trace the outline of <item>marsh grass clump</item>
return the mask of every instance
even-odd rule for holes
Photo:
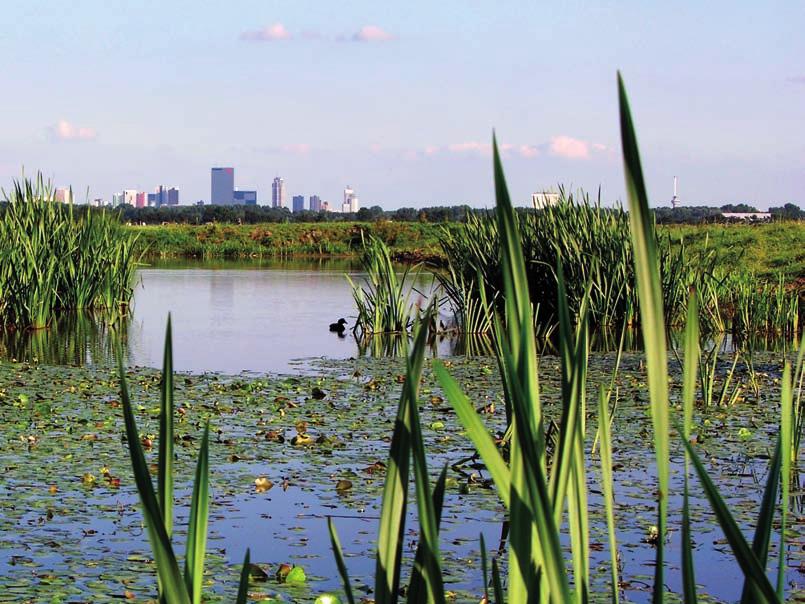
[[[582,191],[575,195],[560,187],[558,203],[550,206],[517,211],[514,215],[525,263],[525,273],[538,334],[558,326],[558,288],[557,263],[561,261],[565,271],[566,294],[571,316],[578,318],[582,302],[586,297],[591,327],[598,332],[619,332],[622,327],[638,326],[640,315],[629,227],[629,214],[621,206],[603,207],[600,197],[594,200]],[[775,281],[762,280],[749,270],[727,270],[715,245],[707,241],[693,249],[682,240],[658,233],[650,213],[653,244],[657,251],[663,295],[665,324],[671,329],[685,324],[690,292],[695,292],[702,330],[707,333],[732,333],[740,338],[761,335],[790,339],[798,334],[801,316],[800,292],[780,274]],[[448,268],[439,277],[459,330],[470,333],[491,324],[491,317],[484,310],[502,311],[503,274],[499,260],[501,238],[495,214],[499,209],[486,215],[475,213],[468,215],[465,228],[460,231],[444,229],[439,237]],[[495,303],[488,308],[482,303],[483,296]]]
[[[376,334],[407,333],[412,325],[415,312],[411,302],[411,297],[413,290],[411,272],[416,271],[419,265],[407,266],[400,275],[393,263],[388,246],[380,238],[370,235],[363,241],[363,250],[361,262],[366,275],[364,283],[356,283],[348,276],[357,309],[357,317],[353,331],[361,336],[370,336]]]
[[[3,191],[7,205],[0,221],[0,326],[21,329],[39,329],[48,327],[58,312],[65,310],[124,309],[129,305],[133,291],[134,273],[138,258],[134,251],[136,237],[127,233],[113,215],[54,201],[53,189],[40,174],[35,178],[15,181],[10,193]]]

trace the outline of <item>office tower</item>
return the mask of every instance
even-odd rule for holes
[[[234,168],[228,167],[221,168],[211,168],[211,198],[210,203],[213,205],[232,205],[234,202]]]
[[[138,192],[137,190],[129,189],[123,191],[123,203],[127,205],[134,206],[136,205],[136,199]]]
[[[137,192],[136,195],[135,208],[141,208],[145,207],[147,198],[147,194],[144,192]]]
[[[124,197],[123,193],[114,193],[112,199],[112,206],[114,207],[118,207],[124,204]]]
[[[172,206],[179,205],[179,189],[175,187],[171,187],[167,189],[167,204]]]
[[[292,197],[292,209],[294,213],[303,211],[305,209],[304,204],[305,200],[303,195],[296,195]]]
[[[346,213],[350,212],[355,213],[359,210],[359,201],[352,188],[348,184],[344,191],[344,199],[342,207],[342,211]]]
[[[157,207],[159,198],[157,193],[148,193],[146,196],[146,203],[147,207]]]
[[[272,207],[285,207],[285,189],[284,180],[279,177],[275,177],[272,184]]]
[[[53,197],[54,200],[60,202],[73,204],[73,196],[72,191],[70,187],[59,187],[55,189]]]
[[[249,191],[243,190],[235,190],[233,193],[234,205],[257,205],[257,191],[253,190]]]
[[[311,195],[309,198],[309,208],[311,211],[318,212],[322,210],[322,205],[321,198],[317,195]]]

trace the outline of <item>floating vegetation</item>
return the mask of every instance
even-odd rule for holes
[[[75,208],[70,204],[55,203],[53,189],[39,174],[34,180],[15,181],[10,193],[4,193],[7,205],[0,221],[0,326],[22,329],[39,329],[48,327],[59,312],[66,310],[85,310],[98,309],[118,311],[127,307],[131,299],[137,258],[134,251],[136,237],[126,233],[115,217],[107,213]]]

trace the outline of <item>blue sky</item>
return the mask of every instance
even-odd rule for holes
[[[531,192],[559,184],[601,192],[606,202],[622,198],[624,189],[618,132],[615,74],[621,68],[629,90],[653,205],[668,204],[673,176],[678,174],[683,202],[720,203],[746,201],[765,207],[791,201],[805,203],[805,2],[494,2],[447,0],[441,2],[185,1],[4,1],[0,40],[3,106],[0,116],[0,183],[6,188],[22,170],[41,170],[59,185],[71,184],[79,194],[106,197],[123,188],[151,189],[159,183],[180,187],[183,204],[209,198],[209,167],[234,165],[237,187],[258,189],[265,204],[274,175],[285,177],[289,194],[315,194],[336,202],[346,184],[354,186],[364,205],[376,203],[388,208],[465,202],[479,206],[490,205],[492,196],[490,141],[493,127],[505,149],[505,165],[513,196],[524,203]]]

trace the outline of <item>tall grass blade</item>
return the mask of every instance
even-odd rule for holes
[[[236,598],[236,604],[247,604],[248,600],[249,575],[250,561],[250,551],[247,547],[240,576],[238,592]]]
[[[489,584],[488,565],[486,543],[482,532],[480,535],[480,548],[482,567],[482,573],[484,585],[484,591],[483,604],[489,604]]]
[[[785,601],[785,571],[786,549],[786,536],[790,498],[791,464],[791,457],[788,452],[793,449],[793,426],[794,418],[792,380],[790,365],[785,364],[781,389],[781,416],[780,437],[775,457],[781,462],[779,472],[782,493],[779,550],[779,559],[777,581],[777,595],[781,601]],[[771,531],[771,521],[767,530]],[[764,492],[764,504],[766,498]],[[770,468],[771,473],[774,468]]]
[[[171,537],[173,524],[173,501],[174,493],[173,472],[174,450],[174,399],[171,316],[169,312],[166,326],[160,399],[159,443],[158,452],[158,485],[157,490],[158,500],[167,534]]]
[[[417,404],[419,387],[424,361],[427,330],[422,326],[417,331],[413,350],[408,360],[406,377],[402,390],[401,397],[392,437],[383,493],[378,538],[378,549],[376,559],[375,582],[375,597],[377,604],[391,604],[396,603],[399,591],[402,547],[405,536],[405,519],[407,500],[412,442],[409,407]]]
[[[144,519],[155,562],[160,584],[161,594],[170,604],[190,604],[188,593],[184,583],[164,524],[142,448],[130,400],[122,359],[122,352],[118,352],[118,367],[126,432],[133,472],[142,505]]]
[[[669,434],[668,368],[662,291],[652,216],[650,212],[637,143],[625,88],[619,72],[618,82],[621,134],[627,195],[629,203],[631,229],[642,331],[647,365],[648,385],[658,480],[658,520],[657,525],[659,536],[656,548],[656,561],[653,594],[653,603],[658,604],[664,602],[664,546],[667,518],[670,467]]]
[[[420,570],[426,562],[426,543],[420,540],[418,544],[414,562],[414,568],[411,577],[408,593],[408,602],[428,602],[428,590],[422,573]],[[447,473],[447,465],[445,465],[440,474],[432,493],[432,501],[436,522],[437,536],[440,527]]]
[[[193,491],[191,499],[185,562],[185,582],[193,604],[200,604],[202,600],[202,586],[206,548],[209,507],[209,425],[207,422],[201,442],[197,464]]]
[[[459,420],[483,461],[496,486],[499,496],[504,504],[508,509],[510,502],[511,478],[510,472],[491,435],[471,403],[460,387],[448,372],[441,361],[434,360],[432,367],[434,372],[447,399],[453,407]]]
[[[537,354],[524,260],[515,215],[510,199],[496,141],[493,136],[493,157],[498,225],[501,243],[501,268],[503,276],[506,317],[506,338],[500,338],[506,364],[506,375],[510,378],[514,421],[511,440],[511,489],[510,518],[511,524],[509,578],[509,602],[536,602],[544,581],[548,597],[555,602],[568,602],[571,598],[558,529],[553,516],[553,507],[545,474],[545,450],[542,414],[537,377]]]
[[[505,604],[506,600],[505,600],[499,568],[496,557],[493,557],[492,562],[492,572],[493,590],[496,604]]]
[[[689,297],[684,349],[683,384],[683,439],[689,442],[691,437],[695,396],[697,368],[699,363],[699,345],[700,340],[697,297],[694,292]],[[681,538],[681,556],[684,604],[696,604],[697,600],[691,531],[689,503],[689,459],[686,452],[685,457]]]
[[[353,594],[350,580],[336,528],[332,518],[328,516],[327,522],[332,548],[336,562],[337,567],[342,580],[345,594],[348,604],[354,604],[355,600]]]
[[[755,603],[775,603],[780,601],[774,589],[766,576],[762,565],[748,544],[726,504],[708,474],[690,442],[683,440],[683,444],[689,456],[717,519],[724,533],[736,559],[749,583],[749,588],[751,595],[751,601]]]
[[[611,581],[612,581],[610,601],[614,604],[618,604],[620,584],[618,568],[618,559],[614,512],[613,473],[612,447],[609,424],[609,414],[607,398],[602,385],[599,391],[599,400],[598,415],[600,442],[601,483],[604,500],[610,558]]]

